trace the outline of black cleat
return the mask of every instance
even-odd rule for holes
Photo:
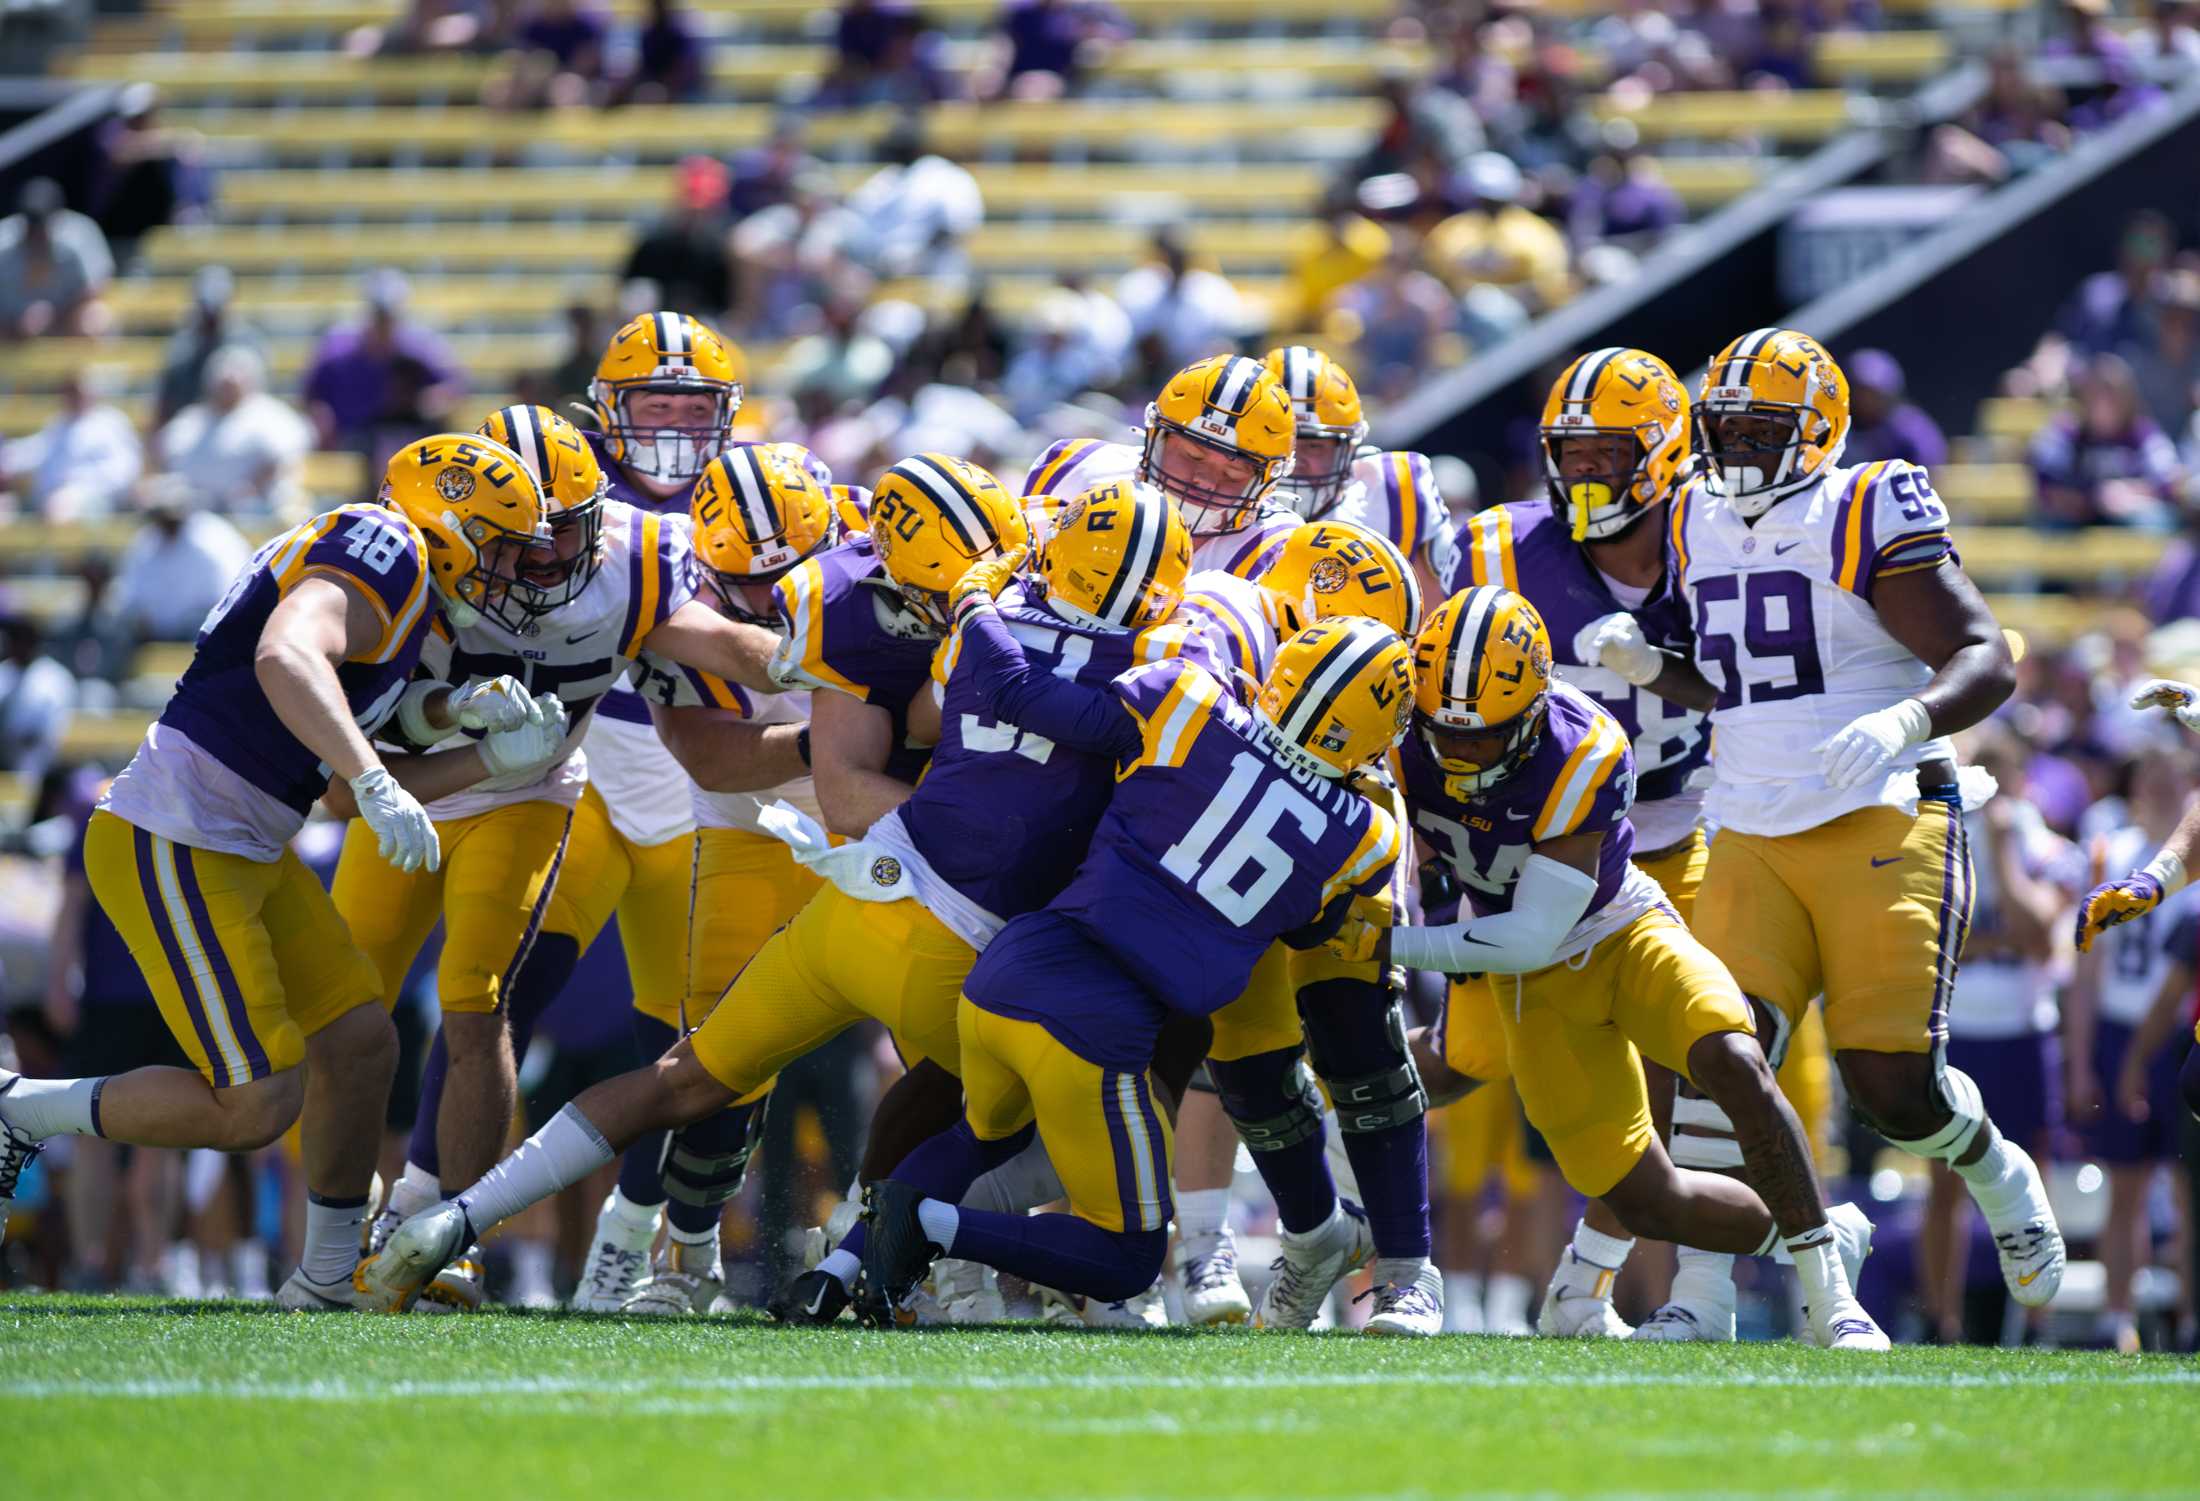
[[[898,1324],[900,1307],[939,1252],[926,1238],[916,1210],[925,1196],[916,1186],[887,1179],[866,1186],[864,1198],[867,1229],[856,1309],[859,1318],[871,1327],[890,1328]]]
[[[770,1302],[767,1310],[778,1323],[794,1326],[824,1326],[834,1323],[851,1302],[850,1294],[839,1278],[821,1269],[812,1269],[787,1283]]]

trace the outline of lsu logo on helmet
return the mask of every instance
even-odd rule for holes
[[[1568,518],[1574,540],[1613,538],[1629,531],[1654,506],[1670,497],[1684,479],[1690,445],[1689,405],[1678,377],[1664,361],[1642,350],[1611,347],[1576,358],[1553,386],[1546,400],[1539,431],[1548,488],[1555,512]]]
[[[837,541],[841,525],[834,495],[810,468],[808,450],[796,444],[737,445],[710,461],[694,487],[689,508],[695,554],[705,581],[717,596],[722,609],[735,618],[775,627],[776,613],[751,608],[744,591],[753,588],[760,594],[803,560]]]
[[[1360,616],[1377,620],[1406,637],[1418,627],[1421,605],[1419,584],[1410,565],[1394,544],[1377,532],[1352,522],[1320,521],[1303,524],[1287,535],[1275,561],[1259,581],[1276,600],[1283,628],[1293,632],[1318,621],[1344,616]]]
[[[390,457],[379,495],[380,503],[404,514],[423,536],[430,575],[453,625],[463,629],[486,617],[516,634],[531,634],[540,596],[522,585],[521,560],[552,545],[541,494],[529,470],[511,450],[478,435],[440,434],[414,441]]]
[[[1325,778],[1341,777],[1385,753],[1407,731],[1413,706],[1411,649],[1399,635],[1380,622],[1362,617],[1341,617],[1312,625],[1283,642],[1254,699],[1254,710],[1303,768]]]
[[[886,471],[873,491],[868,530],[886,574],[913,612],[935,629],[948,621],[947,594],[972,564],[1028,544],[1029,536],[1023,513],[991,473],[964,459],[940,453],[922,453],[903,460]]]
[[[1847,376],[1817,340],[1791,329],[1761,328],[1732,341],[1709,362],[1695,412],[1697,446],[1719,475],[1726,495],[1744,518],[1760,515],[1779,499],[1809,487],[1838,463],[1852,423]]]
[[[1483,585],[1454,594],[1430,616],[1413,645],[1415,718],[1424,741],[1446,775],[1448,790],[1465,800],[1491,790],[1513,775],[1535,753],[1546,718],[1552,658],[1548,632],[1539,614],[1526,599],[1498,585]]]

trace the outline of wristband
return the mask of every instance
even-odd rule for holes
[[[408,740],[424,749],[436,745],[458,731],[455,723],[447,728],[437,728],[428,722],[426,708],[427,698],[449,685],[429,679],[422,679],[410,685],[400,698],[397,714],[399,728]]]
[[[2187,885],[2188,875],[2182,858],[2171,850],[2164,847],[2142,870],[2159,882],[2165,899]]]

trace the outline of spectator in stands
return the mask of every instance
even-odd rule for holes
[[[1332,212],[1321,221],[1320,236],[1293,261],[1288,279],[1290,311],[1284,314],[1295,328],[1314,328],[1336,293],[1379,267],[1390,252],[1390,232],[1377,222],[1358,212]]]
[[[630,67],[613,82],[605,100],[608,108],[630,103],[659,104],[692,102],[701,95],[707,76],[706,44],[676,0],[649,0],[649,17],[637,30]]]
[[[194,278],[192,306],[184,322],[168,343],[156,389],[155,428],[165,425],[180,410],[201,398],[205,369],[215,353],[227,347],[259,347],[263,341],[258,330],[233,314],[234,279],[226,267],[218,265],[203,266]]]
[[[304,383],[306,405],[317,431],[319,447],[367,454],[370,472],[376,472],[385,453],[427,431],[448,414],[463,391],[463,374],[441,337],[405,316],[410,287],[401,273],[385,267],[370,274],[365,281],[365,315],[360,322],[339,326],[321,339]]]
[[[265,391],[266,371],[260,355],[250,347],[236,346],[221,351],[208,362],[205,400],[184,409],[159,432],[156,446],[160,467],[180,483],[192,506],[229,515],[302,517],[305,497],[299,485],[300,471],[315,436],[311,425],[288,405]]]
[[[81,682],[118,683],[128,676],[132,660],[140,642],[133,628],[114,611],[111,594],[114,577],[114,561],[103,553],[87,552],[76,566],[83,593],[74,615],[48,633],[47,650]]]
[[[1563,304],[1572,294],[1570,252],[1559,229],[1521,202],[1527,187],[1517,166],[1500,152],[1476,152],[1445,185],[1442,198],[1463,208],[1430,230],[1422,248],[1426,265],[1462,297],[1477,285],[1501,288],[1528,311],[1538,311]]]
[[[2159,68],[2178,63],[2188,68],[2200,67],[2200,0],[2158,0],[2149,8],[2147,25],[2124,36],[2135,62],[2144,68]]]
[[[1481,121],[1497,120],[1515,107],[1518,96],[1518,80],[1513,63],[1487,45],[1488,34],[1496,29],[1479,18],[1451,13],[1445,17],[1440,34],[1446,57],[1431,82],[1466,101]]]
[[[1569,197],[1567,208],[1568,235],[1577,250],[1612,242],[1646,243],[1685,219],[1685,204],[1664,177],[1655,159],[1638,150],[1639,133],[1631,121],[1612,121],[1605,129],[1610,149],[1593,158]]]
[[[854,259],[880,277],[939,276],[959,273],[963,268],[963,242],[984,222],[984,201],[976,179],[961,165],[930,149],[912,121],[883,140],[878,153],[884,165],[849,196],[847,206],[854,223],[849,249]]]
[[[807,173],[797,181],[789,201],[760,210],[742,222],[733,233],[733,250],[739,266],[737,285],[741,305],[735,324],[746,337],[771,339],[787,337],[814,327],[817,311],[829,294],[868,282],[870,276],[853,262],[850,251],[864,227],[840,202],[830,179],[820,171]]]
[[[866,399],[889,377],[895,363],[893,347],[862,325],[863,305],[859,299],[845,296],[829,296],[819,311],[822,325],[818,332],[797,341],[787,350],[780,378],[810,422]]]
[[[94,215],[118,262],[126,265],[134,259],[138,242],[151,230],[179,220],[188,208],[199,173],[193,163],[193,136],[169,129],[159,119],[159,95],[152,85],[140,83],[127,86],[119,97],[116,116],[103,127],[98,138],[102,167],[94,195]]]
[[[483,101],[489,108],[511,110],[572,107],[587,104],[604,79],[604,56],[610,28],[602,12],[572,0],[535,0],[517,27],[513,48],[500,59],[498,73],[485,85]]]
[[[2076,383],[2077,411],[2057,416],[2034,439],[2030,455],[2039,488],[2039,525],[2058,528],[2098,525],[2125,525],[2161,528],[2174,524],[2174,502],[2184,479],[2174,445],[2142,407],[2131,369],[2119,356],[2104,355],[2090,363]]]
[[[1898,458],[1929,469],[1947,462],[1947,441],[1937,424],[1921,408],[1904,400],[1905,376],[1897,360],[1883,349],[1858,349],[1841,362],[1849,378],[1852,402],[1852,426],[1842,461],[1857,465]]]
[[[1809,83],[1813,40],[1801,0],[1764,0],[1759,7],[1759,33],[1755,50],[1741,58],[1741,83],[1746,87],[1796,89]]]
[[[601,315],[585,295],[571,297],[564,311],[567,333],[567,347],[559,362],[540,378],[544,402],[562,415],[569,415],[570,403],[585,401],[608,338]]]
[[[2156,279],[2147,334],[2120,345],[2119,352],[2131,364],[2146,410],[2168,434],[2185,435],[2200,397],[2200,272],[2181,268],[2164,272]]]
[[[1997,183],[2025,174],[2067,151],[2072,141],[2067,105],[2059,90],[2032,78],[2026,56],[2014,48],[2003,48],[1989,58],[1988,88],[1983,98],[1957,122],[1936,128],[1930,139],[1925,174],[1931,181]]]
[[[998,19],[1004,56],[979,90],[983,97],[1052,98],[1075,92],[1081,76],[1105,60],[1108,50],[1131,34],[1123,14],[1104,0],[1008,0]]]
[[[496,34],[498,21],[510,18],[498,14],[513,9],[508,0],[501,0],[486,18],[481,0],[409,0],[403,16],[391,25],[361,27],[346,36],[343,51],[358,58],[378,55],[401,56],[415,53],[460,51],[501,44],[504,39]]]
[[[1028,427],[1042,428],[1045,415],[1054,406],[1071,401],[1084,391],[1111,388],[1121,376],[1116,364],[1091,336],[1085,298],[1067,289],[1055,289],[1040,302],[1026,324],[1002,380],[1002,394],[1016,420]]]
[[[1232,348],[1248,332],[1252,319],[1237,289],[1220,272],[1193,266],[1187,245],[1177,230],[1164,228],[1152,237],[1150,262],[1128,273],[1118,284],[1113,296],[1128,317],[1140,367],[1138,383],[1156,387],[1169,373],[1197,359]]]
[[[2149,333],[2149,306],[2159,276],[2167,269],[2178,242],[2175,229],[2165,214],[2148,208],[2131,216],[2120,239],[2116,269],[2087,276],[2057,318],[2057,330],[2079,357],[2088,358],[2146,339]]]
[[[1390,113],[1363,154],[1349,166],[1332,193],[1333,201],[1348,202],[1368,179],[1397,174],[1442,181],[1463,168],[1468,158],[1486,144],[1482,125],[1464,99],[1442,87],[1420,81],[1410,70],[1389,70],[1381,78],[1376,92]]]
[[[124,505],[143,468],[143,449],[134,423],[108,398],[106,373],[80,368],[67,375],[60,388],[60,410],[39,432],[0,448],[0,482],[15,493],[22,509],[52,522],[104,516]]]
[[[839,109],[884,104],[911,106],[932,102],[946,95],[946,86],[937,64],[939,36],[925,26],[917,8],[907,0],[850,0],[839,11],[835,35],[836,62],[832,70],[821,80],[810,102],[814,108]]]
[[[722,163],[708,155],[689,155],[675,167],[673,201],[669,213],[646,229],[626,259],[622,280],[648,279],[657,285],[662,306],[691,313],[716,327],[736,302],[735,266],[729,246],[724,209],[728,174]]]
[[[1458,307],[1441,282],[1418,266],[1412,244],[1401,237],[1383,266],[1339,294],[1325,328],[1333,343],[1352,349],[1348,362],[1363,393],[1378,403],[1396,402],[1409,394],[1421,374],[1433,364],[1439,340],[1455,328]]]
[[[0,341],[53,335],[96,336],[108,331],[112,319],[102,298],[115,266],[105,236],[93,220],[66,207],[60,186],[49,178],[35,178],[22,187],[14,214],[0,221]]]
[[[206,616],[253,554],[253,544],[227,518],[197,506],[179,484],[157,482],[144,514],[146,523],[121,554],[117,567],[113,606],[118,616],[144,639],[156,641],[192,641]]]
[[[765,144],[739,153],[731,160],[726,208],[736,225],[763,209],[791,201],[798,181],[808,174],[822,174],[825,168],[805,148],[805,127],[800,115],[789,111],[777,119]]]
[[[2181,530],[2165,549],[2163,558],[2148,581],[2141,599],[2148,618],[2155,626],[2165,626],[2181,620],[2200,619],[2200,507],[2188,504],[2180,508]]]
[[[0,614],[0,769],[33,780],[43,776],[57,758],[77,701],[77,684],[65,666],[43,653],[38,623],[19,611],[7,610]]]

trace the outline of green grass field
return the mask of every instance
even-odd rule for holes
[[[282,1315],[263,1306],[21,1296],[0,1298],[0,1496],[25,1498],[404,1496],[426,1490],[478,1498],[719,1494],[739,1497],[1262,1498],[1813,1497],[2193,1497],[2200,1366],[2175,1358],[1918,1349],[1883,1357],[1834,1356],[1788,1344],[1709,1348],[1593,1346],[1461,1337],[1427,1342],[1224,1333],[1103,1334],[1055,1330],[787,1331],[744,1319],[664,1325],[580,1316],[496,1314],[460,1319]]]

